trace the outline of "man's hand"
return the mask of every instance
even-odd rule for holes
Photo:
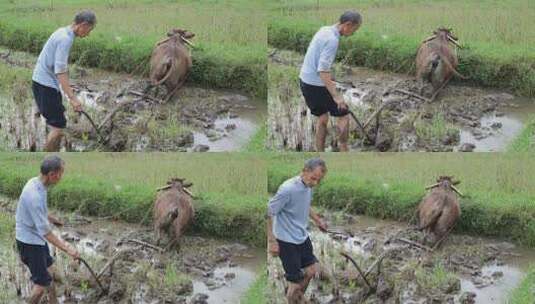
[[[279,254],[279,246],[277,242],[278,241],[268,241],[268,250],[269,254],[270,254],[274,257],[278,256]]]
[[[75,260],[78,260],[80,258],[80,254],[75,248],[71,247],[70,247],[68,251],[65,252]]]
[[[349,107],[342,96],[338,96],[334,99],[337,105],[339,110],[345,110]]]
[[[82,105],[80,101],[79,101],[77,97],[73,97],[73,98],[69,100],[72,107],[75,112],[81,112],[82,110]]]

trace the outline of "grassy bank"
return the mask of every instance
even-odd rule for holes
[[[459,71],[470,78],[470,82],[480,85],[508,89],[525,96],[535,96],[535,33],[524,29],[535,27],[535,6],[527,0],[489,1],[455,1],[435,0],[430,1],[416,0],[407,1],[395,0],[371,0],[359,1],[358,5],[349,0],[322,1],[310,0],[298,0],[296,1],[280,1],[271,8],[271,15],[268,24],[268,42],[272,47],[295,50],[304,53],[312,37],[319,27],[335,23],[341,13],[348,9],[358,9],[363,15],[363,26],[353,37],[341,40],[337,59],[350,64],[400,72],[414,72],[414,59],[419,43],[435,29],[441,26],[451,27],[465,48],[459,51],[460,62]]]
[[[131,222],[150,222],[152,206],[156,195],[155,189],[165,184],[168,178],[177,176],[186,178],[194,183],[192,190],[196,197],[195,201],[196,217],[191,232],[224,238],[236,239],[260,246],[265,246],[264,214],[266,195],[265,165],[263,160],[249,154],[228,154],[224,153],[196,154],[122,154],[90,153],[88,154],[63,154],[66,164],[66,172],[61,183],[50,190],[48,198],[50,207],[68,211],[78,210],[84,214],[95,216],[108,216],[113,215],[119,219]],[[40,162],[45,154],[0,153],[0,193],[16,198],[29,178],[37,175]]]
[[[510,146],[510,150],[514,152],[535,152],[535,117],[527,123],[522,132],[513,142]]]
[[[196,34],[194,41],[197,47],[192,51],[193,69],[188,81],[212,88],[226,88],[242,90],[257,96],[265,96],[266,62],[266,17],[260,1],[231,0],[224,3],[210,0],[173,2],[162,0],[155,1],[139,0],[106,1],[88,0],[77,1],[69,0],[54,1],[42,0],[27,0],[23,1],[3,1],[0,5],[0,45],[37,54],[52,32],[59,27],[69,24],[77,11],[89,8],[95,11],[99,23],[89,38],[76,40],[72,47],[70,60],[84,66],[94,67],[123,72],[148,74],[148,62],[154,43],[163,38],[169,29],[177,27],[189,29]]]
[[[535,246],[535,183],[533,176],[535,160],[530,154],[516,154],[476,153],[472,154],[452,153],[401,153],[390,154],[363,153],[356,155],[323,155],[330,171],[315,193],[314,203],[327,208],[368,215],[381,218],[390,218],[407,221],[412,218],[417,205],[425,193],[424,187],[434,182],[438,175],[452,175],[461,180],[460,190],[465,195],[461,200],[462,215],[455,229],[459,233],[468,233],[503,238],[531,247]],[[284,180],[299,173],[304,160],[313,154],[291,154],[280,156],[273,156],[268,169],[268,190],[272,194]]]
[[[528,271],[526,276],[522,282],[512,293],[509,299],[508,304],[530,304],[535,303],[535,295],[534,291],[535,285],[535,266],[531,266]]]
[[[267,127],[265,123],[262,123],[262,124],[255,133],[244,148],[243,147],[244,152],[259,153],[264,152],[265,150],[267,131]]]
[[[17,265],[16,264],[18,260],[13,251],[11,246],[15,241],[15,220],[13,216],[8,214],[0,213],[0,241],[2,244],[6,244],[6,246],[0,246],[0,262],[4,265],[10,265],[9,270],[16,271],[13,265]],[[0,299],[0,303],[13,303],[17,301],[17,291],[13,289],[7,281],[8,280],[0,280]]]
[[[253,285],[249,288],[247,292],[243,297],[240,303],[245,304],[265,304],[267,296],[266,291],[266,287],[268,283],[267,280],[267,272],[265,267],[262,267]]]

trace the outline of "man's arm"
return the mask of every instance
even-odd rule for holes
[[[326,231],[328,228],[328,226],[324,220],[316,213],[310,207],[310,211],[309,213],[310,217],[314,222],[318,228],[322,231]]]
[[[332,79],[331,68],[336,56],[338,45],[337,41],[329,41],[321,51],[319,60],[318,67],[319,76],[322,81],[332,97],[337,104],[340,109],[346,109],[347,105],[344,100],[342,96],[337,92],[335,83]]]
[[[336,85],[334,81],[332,81],[331,74],[331,72],[320,72],[320,78],[325,85],[326,88],[329,92],[338,106],[339,109],[347,109],[347,105],[344,100],[342,96],[338,93],[336,89]]]
[[[66,96],[74,110],[74,111],[79,112],[82,110],[81,103],[75,95],[70,85],[68,74],[68,61],[70,49],[72,45],[72,41],[63,39],[57,46],[54,61],[54,72],[57,77],[59,83],[63,92]]]
[[[281,212],[286,204],[290,199],[290,195],[286,189],[280,187],[277,192],[270,200],[268,204],[267,219],[267,229],[268,249],[269,253],[274,256],[278,256],[279,250],[278,244],[273,234],[273,230],[272,218]]]
[[[67,72],[63,72],[65,73],[56,74],[62,90],[63,91],[74,110],[74,111],[78,112],[82,111],[82,107],[81,103],[76,96],[73,91],[70,85],[69,77]]]
[[[50,227],[49,222],[48,216],[45,206],[46,202],[43,201],[39,198],[34,196],[29,198],[30,201],[41,200],[36,206],[35,208],[31,208],[29,212],[31,218],[35,225],[37,232],[41,235],[47,240],[55,246],[70,255],[74,258],[78,258],[79,254],[77,250],[71,247],[61,240],[56,237],[53,233]]]
[[[80,255],[78,251],[74,248],[65,242],[60,239],[51,231],[44,235],[44,238],[56,247],[60,249],[75,259],[81,258],[80,257]]]

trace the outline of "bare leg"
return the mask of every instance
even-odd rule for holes
[[[304,299],[304,294],[302,289],[302,285],[297,283],[289,282],[289,284],[286,296],[287,298],[288,304],[299,304],[303,303]]]
[[[316,134],[315,138],[316,142],[316,151],[319,152],[323,152],[325,149],[325,143],[327,132],[327,126],[329,119],[329,117],[327,113],[325,113],[318,117],[318,119],[316,127]]]
[[[58,302],[58,298],[56,295],[56,283],[54,282],[56,278],[56,273],[54,269],[54,266],[50,266],[49,268],[48,266],[48,272],[52,278],[52,282],[50,282],[50,286],[48,286],[48,304],[57,304]]]
[[[337,120],[337,127],[339,143],[339,147],[341,152],[347,152],[348,150],[349,125],[349,115],[345,115],[347,116],[338,117]]]
[[[62,129],[50,126],[51,130],[47,136],[47,140],[45,146],[45,151],[48,152],[58,152],[60,149],[61,140],[64,135],[63,131]]]
[[[312,265],[311,265],[306,268],[305,267],[304,279],[302,283],[301,282],[301,286],[303,294],[305,293],[311,280],[312,280],[318,271],[318,264],[316,263]]]
[[[46,288],[46,287],[35,284],[34,283],[30,297],[28,301],[29,304],[39,304],[45,292]]]

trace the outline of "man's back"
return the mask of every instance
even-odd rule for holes
[[[16,239],[27,244],[44,245],[46,241],[43,237],[50,229],[48,221],[48,211],[46,201],[47,197],[46,188],[39,179],[39,177],[34,177],[27,182],[22,192],[17,206],[16,217]]]
[[[337,51],[340,35],[335,25],[333,26],[324,26],[315,34],[308,47],[300,73],[300,79],[307,84],[317,86],[325,86],[319,76],[319,71],[329,72]]]
[[[67,66],[70,49],[74,40],[75,35],[70,26],[60,28],[53,33],[45,44],[38,58],[36,66],[33,73],[32,80],[42,85],[60,90],[56,74],[67,72]]]
[[[276,195],[269,201],[269,211],[274,217],[273,232],[276,238],[282,241],[299,244],[305,241],[308,237],[308,233],[306,229],[308,225],[309,217],[310,205],[312,197],[312,189],[304,185],[301,176],[296,176],[284,182],[279,188]]]

